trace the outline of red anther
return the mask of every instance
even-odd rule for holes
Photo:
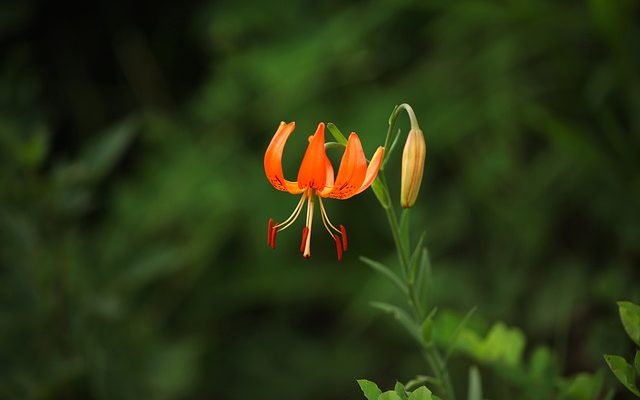
[[[338,261],[341,261],[342,257],[343,247],[343,243],[342,243],[339,235],[335,233],[334,237],[336,244],[337,251],[337,255]]]
[[[341,233],[342,241],[342,249],[345,251],[347,251],[347,235],[346,230],[343,225],[339,225]]]
[[[268,223],[268,232],[267,241],[269,246],[272,247],[271,239],[272,235],[273,223],[273,219],[271,218],[269,218]]]
[[[273,226],[272,228],[271,235],[271,246],[274,250],[276,247],[276,235],[278,231],[278,227],[277,226]]]
[[[302,234],[302,239],[300,247],[300,252],[304,253],[305,247],[306,247],[306,243],[309,232],[309,229],[306,225],[303,229]]]

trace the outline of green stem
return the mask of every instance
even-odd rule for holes
[[[386,207],[382,204],[385,210],[397,251],[403,277],[406,283],[407,289],[407,300],[412,312],[418,323],[422,323],[424,317],[424,313],[417,295],[413,281],[410,277],[411,273],[410,269],[409,240],[407,239],[406,246],[403,242],[397,217],[393,205]],[[432,345],[421,342],[419,344],[423,347],[426,360],[434,374],[441,384],[442,393],[444,400],[455,400],[455,395],[448,370],[438,349]],[[378,175],[386,196],[390,199],[387,181],[383,171],[380,171]]]

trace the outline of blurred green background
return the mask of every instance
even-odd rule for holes
[[[26,0],[0,3],[0,399],[360,399],[356,378],[367,377],[387,387],[427,371],[416,348],[392,320],[369,307],[370,300],[399,301],[393,287],[357,260],[361,254],[394,263],[393,243],[383,213],[370,190],[351,200],[326,202],[333,220],[349,229],[350,249],[342,263],[336,263],[334,244],[316,228],[311,261],[298,255],[299,228],[279,234],[275,253],[266,245],[266,220],[286,218],[298,199],[273,189],[263,175],[262,156],[279,122],[296,120],[297,128],[284,151],[285,176],[294,178],[307,140],[319,121],[334,122],[345,132],[358,131],[368,155],[383,142],[392,106],[406,101],[414,107],[427,137],[428,156],[421,196],[413,212],[415,232],[425,228],[434,270],[434,303],[461,315],[476,304],[479,323],[501,320],[526,332],[528,350],[542,343],[555,351],[564,375],[604,368],[602,353],[631,354],[631,346],[618,321],[615,300],[640,300],[640,3],[634,0],[553,1],[549,0],[459,1],[195,2],[105,1],[82,3]],[[459,355],[452,360],[457,392],[464,396],[469,359]],[[518,398],[497,378],[488,378],[484,392],[492,399]],[[398,187],[398,152],[387,174]]]

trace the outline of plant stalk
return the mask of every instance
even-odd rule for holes
[[[414,282],[410,277],[411,273],[410,268],[409,241],[403,243],[398,220],[393,205],[386,207],[382,204],[386,213],[396,247],[401,268],[402,276],[408,289],[406,294],[408,303],[416,321],[420,324],[424,321],[425,315],[415,290]],[[427,362],[440,383],[444,400],[455,400],[455,395],[448,370],[438,349],[433,345],[419,341],[420,346],[423,348],[423,353]],[[386,176],[383,171],[379,171],[378,175],[384,191],[389,199],[390,199]]]

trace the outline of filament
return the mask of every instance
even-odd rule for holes
[[[318,197],[321,211],[321,213],[324,223],[326,220],[325,227],[333,238],[333,234],[329,228],[330,227],[338,233],[342,233],[340,229],[337,228],[332,224],[324,207],[323,204],[321,197]]]
[[[302,209],[307,196],[303,194],[299,202],[295,208],[292,214],[284,221],[273,226],[273,230],[281,231],[286,229],[293,224],[298,217]]]

